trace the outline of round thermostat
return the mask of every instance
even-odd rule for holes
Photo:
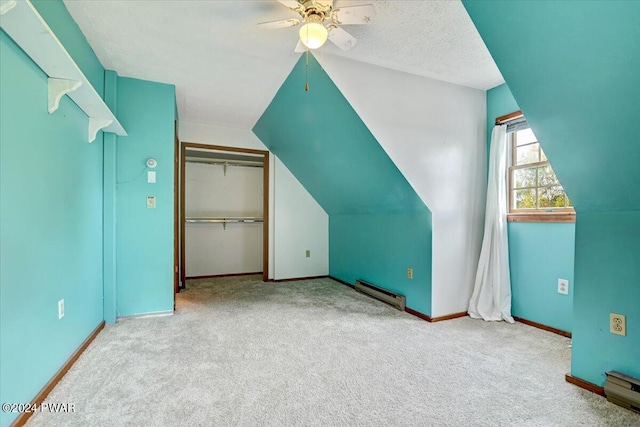
[[[151,168],[155,168],[157,165],[157,163],[155,159],[149,158],[146,162],[147,167]]]

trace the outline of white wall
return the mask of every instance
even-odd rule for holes
[[[391,158],[433,213],[432,317],[435,317],[467,310],[472,289],[480,250],[484,214],[486,170],[486,113],[485,92],[325,54],[320,60],[325,70]]]
[[[273,279],[277,264],[278,277],[276,279],[328,275],[328,231],[315,234],[311,233],[295,234],[288,235],[286,230],[281,232],[276,226],[276,215],[285,216],[294,213],[298,217],[294,230],[307,230],[322,229],[322,223],[318,223],[320,217],[315,207],[315,201],[283,164],[279,168],[278,180],[276,180],[276,157],[270,153],[269,173],[269,278]],[[250,129],[241,129],[187,122],[179,122],[179,138],[181,142],[188,142],[231,147],[268,150]],[[299,248],[312,249],[312,262],[299,263],[286,261],[290,258],[295,260],[299,255]],[[299,187],[295,198],[284,197],[279,202],[276,214],[275,195],[280,190],[281,197],[287,190],[296,191],[296,182]],[[323,259],[324,256],[327,260],[323,268],[317,261]],[[276,236],[280,236],[278,244]],[[326,248],[322,255],[322,247]],[[290,174],[289,178],[284,171]],[[318,248],[317,254],[314,248]]]
[[[277,184],[275,195],[275,279],[285,279],[289,278],[328,275],[328,240],[329,226],[328,215],[320,205],[310,196],[306,190],[280,160],[275,158],[275,180]],[[306,257],[306,250],[310,250],[310,257]]]
[[[185,208],[187,217],[262,217],[263,191],[263,168],[228,166],[225,175],[223,165],[187,163],[185,171]],[[259,272],[263,271],[262,260],[262,223],[231,223],[226,225],[207,223],[187,223],[185,227],[186,271],[187,277]]]

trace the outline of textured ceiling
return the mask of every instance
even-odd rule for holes
[[[262,30],[257,28],[256,23],[299,16],[274,0],[257,1],[243,0],[227,1],[65,0],[65,5],[84,33],[105,68],[117,71],[119,75],[175,84],[180,120],[251,129],[266,108],[300,56],[293,51],[297,41],[298,27],[278,30]],[[503,82],[501,75],[461,3],[457,1],[356,1],[336,0],[335,6],[374,3],[378,14],[368,26],[343,26],[360,41],[352,51],[343,52],[328,42],[318,55],[334,54],[373,64],[480,89],[488,89]]]

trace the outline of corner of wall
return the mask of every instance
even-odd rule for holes
[[[325,211],[278,158],[274,156],[275,169],[274,174],[275,187],[274,196],[274,239],[276,243],[274,257],[274,280],[306,277],[325,276],[329,274],[329,220],[328,215]],[[309,258],[305,255],[309,250]]]
[[[386,153],[432,213],[432,272],[431,315],[435,317],[466,311],[472,290],[481,243],[486,187],[483,181],[486,172],[486,92],[332,55],[326,55],[321,62],[323,66]]]
[[[428,316],[432,316],[432,237],[431,214],[426,207],[422,211],[405,213],[335,214],[329,216],[329,274],[352,285],[358,278],[406,296],[408,307]],[[413,279],[407,278],[407,270],[410,266],[413,270]]]
[[[329,215],[329,273],[337,278],[351,282],[357,278],[365,279],[380,286],[407,293],[409,305],[427,313],[431,312],[431,213],[411,186],[325,71],[314,58],[310,56],[309,77],[311,91],[304,92],[305,60],[300,60],[252,130],[268,146]],[[408,286],[405,272],[408,266],[413,266],[415,273],[413,282]],[[327,124],[332,123],[331,132],[317,132]]]
[[[577,284],[574,280],[575,224],[569,223],[536,223],[510,222],[508,226],[509,251],[512,293],[512,314],[518,317],[568,332],[572,332],[573,318],[573,300]],[[516,111],[520,109],[506,83],[487,91],[487,147],[489,148],[492,129],[496,118]],[[557,292],[557,279],[568,279],[570,284],[570,295],[562,295]]]
[[[573,376],[601,386],[605,383],[605,372],[615,370],[640,379],[640,283],[640,211],[616,211],[612,212],[579,212],[576,224],[575,286],[571,372]],[[610,313],[625,314],[627,321],[627,336],[621,336],[609,333]]]
[[[147,313],[172,311],[174,299],[173,281],[174,213],[174,146],[175,86],[129,78],[118,77],[117,82],[117,110],[119,119],[128,132],[128,136],[117,138],[116,159],[116,183],[117,193],[116,216],[117,220],[116,235],[116,251],[117,315],[124,316]],[[155,184],[147,182],[146,160],[150,157],[157,161]],[[146,208],[147,196],[155,196],[156,208]]]

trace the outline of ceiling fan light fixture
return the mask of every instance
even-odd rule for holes
[[[312,23],[307,23],[301,27],[299,33],[301,42],[309,49],[315,49],[319,48],[324,45],[328,37],[328,31],[322,24],[318,23],[310,22]]]

